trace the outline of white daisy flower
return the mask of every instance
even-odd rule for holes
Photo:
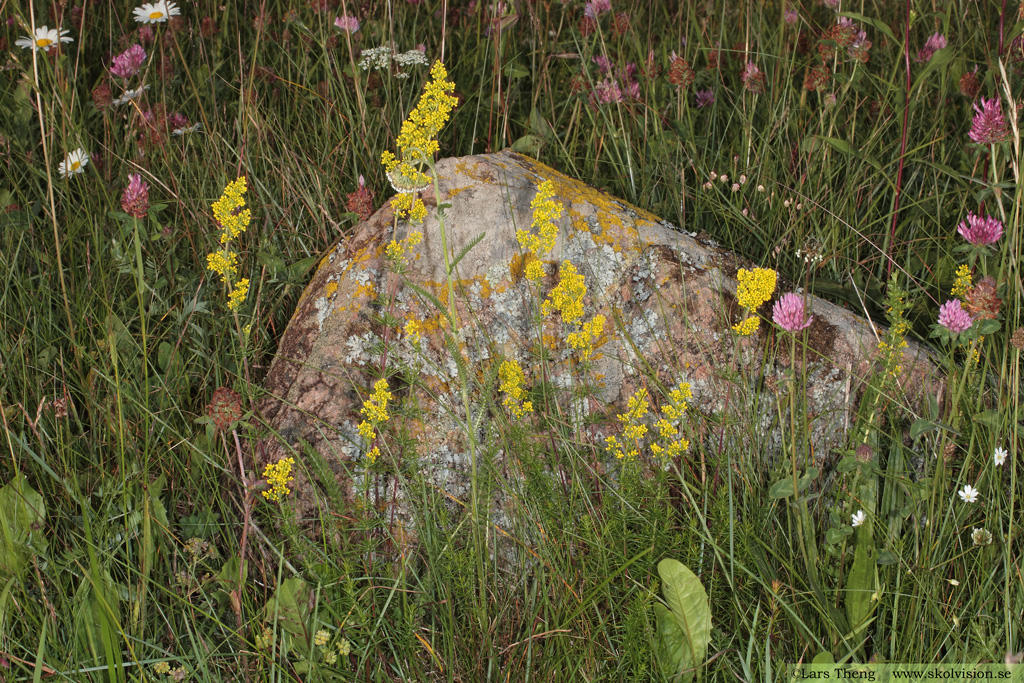
[[[993,459],[995,466],[1002,466],[1005,462],[1008,456],[1008,453],[1005,448],[1001,447],[997,447],[993,454]]]
[[[139,88],[126,90],[122,96],[113,100],[112,103],[115,106],[127,103],[137,99],[143,95],[151,87],[148,85],[144,85]]]
[[[859,510],[852,515],[851,523],[854,528],[858,527],[862,525],[866,519],[866,514],[863,510]]]
[[[198,123],[187,127],[177,128],[172,131],[172,136],[181,136],[187,134],[193,133],[199,131],[202,127],[202,123]]]
[[[979,491],[968,484],[966,484],[963,489],[959,491],[958,495],[965,503],[973,503],[977,501],[979,497]]]
[[[15,45],[24,49],[28,49],[37,50],[41,49],[47,52],[60,43],[68,43],[73,42],[69,30],[63,30],[56,28],[50,29],[45,25],[35,29],[33,37],[24,36],[15,41]]]
[[[141,6],[133,9],[134,17],[136,22],[145,24],[166,23],[170,17],[180,15],[180,10],[174,2],[168,2],[164,0],[154,3],[145,3]]]
[[[58,170],[61,176],[66,178],[77,174],[84,173],[85,169],[89,161],[89,154],[83,148],[78,148],[68,154],[65,160],[59,164]]]

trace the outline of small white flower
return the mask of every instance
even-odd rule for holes
[[[60,43],[69,43],[73,41],[69,34],[70,30],[50,29],[45,25],[34,30],[34,37],[25,36],[15,41],[15,45],[24,49],[31,49],[34,51],[41,49],[47,52]]]
[[[960,581],[953,579],[949,579],[948,582],[951,586],[957,587],[960,585]]]
[[[787,208],[789,207],[791,202],[789,201],[791,200],[787,199],[785,201],[784,199],[783,205],[786,209]]]
[[[712,189],[713,185],[711,181],[707,181],[703,186],[703,189],[708,190]]]
[[[733,183],[731,187],[731,192],[735,192],[739,191],[741,185],[737,183]]]
[[[865,522],[867,517],[865,512],[863,510],[858,510],[854,515],[853,513],[851,523],[854,528],[861,526]]]
[[[743,174],[741,174],[739,178],[739,182],[741,185],[746,183],[747,181],[747,177]]]
[[[709,176],[711,181],[712,181],[716,180],[718,176],[716,172],[712,171]]]
[[[61,176],[66,178],[77,174],[84,173],[85,169],[89,161],[89,155],[83,148],[78,148],[68,154],[65,160],[59,164],[58,170]]]
[[[133,10],[134,18],[136,22],[145,24],[166,23],[170,17],[180,15],[180,10],[174,2],[168,2],[165,0],[161,0],[156,3],[145,3],[141,6]]]
[[[972,534],[972,541],[975,546],[986,546],[991,544],[993,540],[993,536],[988,530],[981,528],[974,528]]]
[[[761,193],[765,192],[765,188],[763,185],[759,184],[756,189],[757,189],[757,191]]]
[[[726,174],[722,174],[719,179],[723,184],[727,184],[729,181],[729,176]]]
[[[977,501],[979,497],[979,491],[968,484],[966,484],[963,489],[959,491],[959,496],[965,503],[973,503]]]
[[[1005,462],[1008,456],[1008,452],[1002,447],[997,447],[993,454],[993,459],[995,466],[1002,466]]]
[[[144,85],[139,88],[126,90],[122,96],[113,100],[112,103],[115,106],[127,103],[137,99],[143,95],[151,87],[148,85]]]
[[[193,125],[188,127],[178,128],[172,130],[172,136],[181,136],[187,134],[193,133],[198,131],[202,129],[202,124],[197,122]]]

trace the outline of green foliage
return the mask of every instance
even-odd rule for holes
[[[46,506],[43,497],[29,485],[25,476],[20,473],[0,489],[0,535],[2,542],[0,549],[0,580],[20,580],[33,558],[45,555],[48,543],[44,530],[46,518]]]
[[[711,612],[707,594],[699,578],[689,569],[677,560],[664,559],[657,565],[666,604],[654,603],[658,627],[656,646],[657,657],[666,675],[670,678],[685,681],[691,681],[705,661],[711,633]]]

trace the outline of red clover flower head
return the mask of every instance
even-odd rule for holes
[[[916,58],[916,62],[928,62],[937,50],[947,47],[948,43],[946,37],[937,32],[928,38],[925,44],[919,51]]]
[[[753,62],[748,62],[740,74],[741,82],[748,91],[758,94],[764,94],[766,86],[766,77]]]
[[[963,308],[959,299],[953,299],[940,306],[938,318],[938,324],[947,329],[955,335],[960,333],[972,327],[973,321],[969,313]]]
[[[119,78],[127,79],[137,74],[147,55],[144,49],[140,45],[136,44],[130,47],[122,53],[114,57],[110,69],[112,75]]]
[[[976,113],[973,119],[969,135],[970,139],[979,144],[992,144],[1004,141],[1009,137],[1008,124],[1006,119],[1001,110],[1001,100],[997,97],[990,99],[981,98],[981,107],[976,102],[973,106]]]
[[[785,330],[792,333],[800,331],[810,326],[813,321],[813,316],[807,317],[806,315],[803,296],[796,293],[786,293],[776,302],[773,308],[773,321]]]
[[[343,31],[353,34],[359,31],[360,23],[357,18],[344,15],[345,16],[336,17],[334,21],[334,26]]]
[[[1004,231],[1004,226],[998,219],[987,215],[983,217],[969,212],[966,220],[960,223],[958,227],[959,234],[972,245],[981,246],[992,244],[1000,239]]]
[[[121,202],[122,209],[128,214],[138,219],[142,219],[146,217],[149,206],[148,184],[142,181],[140,174],[129,174],[129,184],[125,188],[122,195]]]

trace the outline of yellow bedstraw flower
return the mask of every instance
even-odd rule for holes
[[[583,361],[589,360],[594,348],[594,344],[600,337],[603,332],[605,324],[605,318],[601,315],[596,315],[591,321],[583,324],[580,330],[569,334],[566,339],[567,343],[573,348],[580,352],[580,355]]]
[[[373,441],[380,425],[388,421],[390,417],[387,404],[395,398],[388,388],[387,380],[382,378],[375,383],[373,393],[364,403],[360,413],[366,417],[357,427],[360,434],[368,443]],[[365,455],[371,463],[379,456],[379,449],[375,447]]]
[[[207,269],[217,273],[221,278],[223,282],[230,282],[237,272],[237,266],[238,258],[236,253],[227,249],[208,254],[207,259]]]
[[[733,326],[733,330],[743,336],[748,336],[758,329],[760,321],[756,316],[756,309],[770,299],[775,289],[777,281],[777,272],[771,269],[755,268],[751,271],[740,269],[737,274],[737,300],[749,313],[749,317]]]
[[[233,311],[238,309],[245,301],[247,297],[249,288],[249,279],[246,278],[239,281],[229,295],[228,304],[228,308]]]
[[[267,499],[273,501],[279,500],[282,496],[290,494],[291,490],[287,486],[293,479],[292,472],[292,468],[294,464],[294,458],[288,458],[280,460],[276,463],[268,463],[263,473],[263,477],[272,488],[261,493]]]
[[[971,273],[968,265],[960,265],[956,272],[956,278],[951,291],[952,296],[957,297],[965,295],[973,286]]]
[[[564,324],[572,324],[583,316],[583,299],[586,293],[586,289],[583,275],[579,273],[571,262],[566,260],[562,264],[559,284],[550,291],[549,298],[542,303],[542,314],[546,316],[555,311],[560,312]]]
[[[558,227],[554,221],[561,217],[563,209],[562,205],[554,199],[554,184],[549,180],[541,183],[538,187],[538,193],[530,204],[533,214],[532,227],[538,230],[536,234],[524,229],[517,230],[517,238],[523,249],[531,251],[538,256],[543,256],[554,248],[558,234]]]
[[[421,222],[427,214],[426,206],[414,194],[430,185],[434,181],[423,169],[439,150],[438,134],[450,117],[452,111],[457,104],[457,100],[453,95],[455,84],[447,80],[448,74],[441,62],[437,60],[431,70],[432,79],[426,86],[417,105],[404,122],[396,141],[398,155],[388,150],[382,153],[381,160],[393,188],[399,193],[391,202],[397,218],[409,218],[414,222]]]
[[[532,401],[522,401],[527,394],[524,388],[525,378],[523,370],[517,361],[511,360],[505,360],[499,368],[500,391],[506,394],[503,404],[518,420],[525,414],[533,411]]]
[[[245,206],[244,195],[247,189],[247,179],[243,176],[228,184],[220,198],[212,206],[214,217],[222,229],[220,240],[222,244],[226,244],[246,230],[251,220],[251,211],[247,209],[235,212]]]

